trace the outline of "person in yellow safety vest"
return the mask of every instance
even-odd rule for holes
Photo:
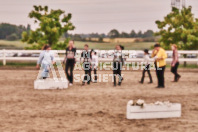
[[[167,55],[164,49],[160,47],[160,45],[159,44],[155,44],[154,47],[154,49],[152,53],[151,57],[155,59],[155,63],[156,73],[158,81],[158,86],[155,88],[165,88],[164,82],[165,78],[164,80],[164,74],[166,66],[166,60],[165,60],[167,57]]]

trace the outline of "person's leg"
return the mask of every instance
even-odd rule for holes
[[[146,68],[145,68],[142,73],[142,77],[140,83],[143,83],[144,81],[145,76]]]
[[[176,65],[173,67],[172,67],[174,75],[174,80],[176,83],[177,79],[177,76]]]
[[[91,69],[89,69],[88,72],[87,80],[87,84],[90,84],[91,80]]]
[[[158,86],[161,87],[162,87],[163,83],[162,85],[162,79],[163,81],[162,76],[162,68],[161,66],[159,70],[158,68],[158,78],[159,82]]]
[[[147,65],[147,71],[149,76],[150,82],[151,83],[153,83],[152,77],[150,71],[150,65]]]
[[[156,76],[158,76],[157,67],[157,63],[155,61],[154,64],[155,68]]]
[[[175,67],[171,67],[171,71],[174,75],[174,82],[175,80],[175,76],[176,78],[175,73]]]
[[[87,75],[88,77],[87,73],[88,74],[87,70],[84,70],[85,73],[83,83],[84,85],[86,81],[87,83]]]
[[[114,84],[115,87],[116,85],[116,74],[113,74]]]
[[[70,83],[74,84],[73,83],[73,74],[74,66],[74,62],[73,62],[70,67]]]
[[[174,69],[174,67],[171,67],[171,71],[174,75],[175,74]]]
[[[68,60],[65,65],[65,72],[68,80],[70,83],[70,77],[68,72],[69,68],[69,65],[70,67]]]
[[[164,75],[165,71],[165,67],[166,66],[162,67],[161,74],[161,87],[165,87],[165,80]]]
[[[178,81],[181,76],[179,75],[177,71],[179,64],[179,62],[177,62],[175,66],[175,69],[176,79],[174,80]]]
[[[86,65],[87,64],[83,63],[84,73],[84,77],[82,85],[83,84],[84,85],[87,79],[87,70]]]
[[[93,81],[91,76],[92,70],[91,66],[89,70],[90,72],[90,81]]]
[[[121,74],[122,66],[119,62],[118,67],[118,71],[117,71],[119,79],[118,85],[121,85],[122,79],[122,78]]]
[[[157,68],[156,72],[158,81],[158,87],[159,87],[161,83],[160,78],[160,73],[162,69],[161,68]]]
[[[97,82],[97,68],[94,68],[94,74],[95,78],[94,82]]]
[[[116,76],[118,67],[116,62],[114,62],[113,65],[113,74],[114,86],[116,86]]]
[[[48,77],[49,73],[49,67],[50,69],[49,65],[45,64],[42,64],[43,70],[42,74],[42,78],[45,79]]]

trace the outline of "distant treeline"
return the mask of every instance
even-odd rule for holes
[[[112,30],[107,34],[103,34],[105,33],[101,34],[96,33],[86,34],[65,34],[65,37],[69,37],[74,40],[79,41],[87,41],[87,38],[99,38],[99,42],[100,40],[102,43],[103,38],[113,38],[111,39],[116,38],[141,38],[145,40],[146,41],[154,41],[155,39],[154,35],[154,31],[150,30],[148,30],[144,32],[141,31],[137,32],[133,30],[129,33],[125,32],[121,32],[121,34],[118,30],[114,29]]]
[[[26,25],[28,26],[26,27],[22,25],[19,25],[19,26],[7,23],[0,23],[0,39],[3,40],[8,40],[12,41],[21,39],[22,35],[21,37],[23,31],[28,31],[28,33],[31,29],[30,25]]]
[[[83,34],[70,34],[66,33],[65,32],[64,37],[68,38],[69,37],[74,40],[77,41],[91,41],[90,37],[91,38],[98,38],[99,42],[103,42],[103,39],[106,38],[137,38],[137,41],[139,37],[140,38],[144,39],[146,41],[153,41],[155,40],[154,33],[152,30],[148,30],[144,32],[141,31],[137,32],[133,30],[129,33],[125,32],[119,32],[118,30],[114,29],[107,34],[102,33],[102,34],[97,33]],[[12,41],[21,39],[22,33],[25,31],[29,32],[31,29],[31,27],[28,23],[27,27],[26,27],[22,25],[17,26],[17,25],[6,23],[0,23],[0,39],[3,40],[8,40]]]

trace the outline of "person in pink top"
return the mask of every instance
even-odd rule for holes
[[[172,44],[171,47],[171,48],[173,52],[173,59],[171,63],[171,72],[175,75],[173,83],[174,82],[178,82],[181,77],[177,72],[177,71],[179,64],[179,58],[178,54],[177,45],[176,44]]]

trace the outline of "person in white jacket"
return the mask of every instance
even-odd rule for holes
[[[92,69],[94,72],[94,78],[93,82],[96,83],[97,81],[97,73],[98,61],[98,57],[96,52],[94,50],[92,53],[92,60],[91,61],[92,65]]]
[[[46,79],[49,75],[50,67],[53,63],[54,65],[54,55],[52,51],[51,52],[51,47],[49,45],[45,45],[42,52],[40,54],[39,58],[37,62],[37,68],[38,70],[41,64],[42,73],[41,74],[41,79]]]
[[[142,83],[143,84],[145,76],[145,72],[149,72],[148,73],[150,80],[149,84],[150,83],[153,83],[152,77],[150,73],[150,60],[149,53],[148,49],[145,49],[144,52],[144,62],[143,62],[145,65],[145,67],[143,71],[142,76],[140,83]]]

